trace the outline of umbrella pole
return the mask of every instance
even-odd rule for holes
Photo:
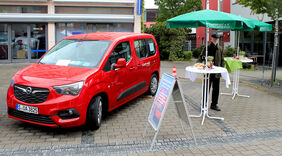
[[[206,27],[206,33],[207,31],[206,36],[206,49],[205,62],[205,67],[207,67],[207,60],[208,52],[208,48],[209,34],[209,29],[210,28]]]
[[[264,52],[263,59],[263,68],[262,75],[264,81],[265,64],[266,50],[267,35],[267,32],[264,32],[263,45],[263,54]]]
[[[240,33],[241,32],[237,31],[238,36],[238,40],[237,53],[237,57],[239,57],[239,47],[240,49],[239,45],[240,37]]]

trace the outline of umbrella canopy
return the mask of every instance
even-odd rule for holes
[[[249,23],[255,26],[254,30],[255,28],[255,30],[264,31],[272,31],[272,25],[267,23],[262,22],[257,20],[246,18]],[[245,29],[247,30],[243,30],[246,31],[251,31],[254,29]]]
[[[211,10],[206,9],[208,10],[202,10],[194,12],[184,14],[167,20],[167,27],[170,28],[179,28],[184,27],[197,28],[200,26],[206,27],[214,29],[228,29],[235,30],[250,29],[254,29],[255,27],[254,23],[253,23],[249,21],[245,18],[231,14],[223,12]]]

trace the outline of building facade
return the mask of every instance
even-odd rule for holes
[[[230,13],[230,0],[209,0],[209,9],[212,10],[216,10],[228,13]],[[230,31],[226,30],[214,30],[210,29],[210,35],[213,33],[217,32],[218,33],[221,35],[220,42],[223,45],[220,45],[224,47],[224,44],[230,42]],[[203,27],[198,27],[196,31],[196,39],[197,47],[203,44],[205,44],[205,34],[206,36],[205,29],[207,28]],[[202,0],[202,5],[203,9],[206,9],[206,0]]]
[[[158,16],[160,12],[159,12],[158,8],[146,8],[144,11],[143,16],[144,22],[144,26],[145,28],[149,28],[153,26],[156,22],[157,16]]]
[[[0,0],[0,63],[21,62],[33,62],[39,58],[50,48],[63,38],[71,35],[95,32],[137,32],[137,33],[141,32],[141,15],[137,15],[140,0]]]
[[[249,18],[265,22],[273,25],[273,31],[269,32],[261,32],[256,30],[254,31],[231,32],[231,40],[230,45],[235,48],[238,44],[238,36],[240,32],[240,36],[239,41],[240,50],[245,51],[248,56],[252,57],[256,57],[256,59],[259,64],[263,64],[263,59],[265,56],[265,65],[270,66],[271,66],[272,61],[272,57],[274,45],[274,22],[271,18],[266,15],[268,14],[256,14],[252,13],[250,7],[245,7],[239,4],[237,0],[233,0],[231,4],[231,14],[237,15],[242,17]],[[282,51],[280,47],[279,48],[279,53],[278,51],[277,61],[279,66],[282,66]],[[279,45],[281,45],[282,44],[281,39],[282,35],[281,34],[282,30],[281,23],[282,19],[279,19],[280,23],[279,30]]]
[[[239,42],[240,50],[245,51],[247,56],[252,57],[256,57],[257,63],[261,64],[263,63],[263,59],[265,56],[265,64],[271,67],[273,50],[274,36],[274,30],[271,32],[260,32],[256,30],[254,31],[242,31],[240,32],[224,30],[214,30],[210,29],[211,34],[215,32],[221,34],[220,43],[222,47],[229,45],[232,47],[237,47]],[[210,0],[209,9],[221,11],[232,14],[247,18],[249,18],[265,22],[274,25],[274,21],[269,17],[265,14],[254,14],[249,7],[245,7],[239,4],[237,0]],[[196,35],[196,39],[197,47],[205,43],[205,29],[207,29],[203,27],[199,27],[201,28],[197,28]],[[277,59],[279,66],[282,66],[282,51],[279,46],[279,51]],[[281,23],[282,19],[279,19],[280,23],[279,30],[280,34],[279,35],[279,45],[281,45],[281,34],[282,30]],[[206,0],[202,0],[203,9],[206,9]],[[240,37],[238,41],[239,34]]]

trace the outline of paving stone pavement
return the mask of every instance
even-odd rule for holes
[[[220,96],[219,105],[222,110],[221,112],[217,112],[209,110],[210,115],[224,117],[224,121],[210,119],[206,119],[203,125],[201,125],[201,118],[191,118],[193,127],[197,142],[195,145],[188,125],[184,124],[186,135],[183,134],[174,104],[169,103],[156,143],[152,151],[148,151],[155,131],[149,126],[146,137],[142,137],[153,101],[153,97],[144,95],[109,113],[108,117],[105,118],[100,129],[96,131],[91,131],[82,127],[63,129],[57,129],[44,127],[26,123],[11,119],[7,117],[5,99],[6,89],[9,85],[11,77],[15,71],[29,64],[8,64],[6,65],[0,65],[0,149],[0,155],[109,155],[225,155],[281,155],[282,149],[282,97],[273,95],[263,89],[257,88],[241,82],[239,88],[239,93],[250,95],[250,98],[237,97],[233,100],[228,96]],[[190,80],[180,79],[180,83],[184,91],[185,99],[189,109],[189,114],[199,114],[201,92],[201,85],[200,81],[191,82]],[[171,72],[173,63],[177,65],[177,72],[180,77],[184,77],[184,67],[194,62],[162,62],[161,72]],[[225,88],[223,80],[221,83],[221,92],[231,92],[231,88]],[[250,73],[243,73],[251,75],[254,73]]]

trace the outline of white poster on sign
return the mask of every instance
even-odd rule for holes
[[[169,97],[171,93],[175,83],[175,78],[167,74],[163,74],[159,86],[157,93],[156,93],[154,101],[148,119],[149,122],[155,130],[159,129],[159,127],[161,120],[163,117],[163,115],[165,112],[168,100]]]

